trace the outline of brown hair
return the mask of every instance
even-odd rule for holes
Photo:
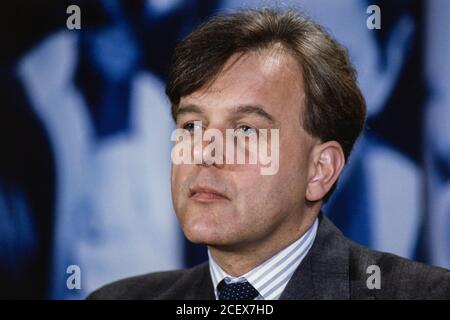
[[[271,47],[278,43],[299,62],[304,82],[305,98],[305,110],[299,117],[304,129],[313,136],[325,141],[336,140],[342,147],[347,161],[355,142],[363,129],[366,113],[365,101],[356,81],[356,73],[349,60],[346,49],[339,44],[320,26],[305,16],[292,10],[282,12],[271,9],[240,10],[234,13],[215,16],[201,25],[181,42],[175,50],[166,88],[166,93],[172,103],[172,113],[174,117],[181,97],[193,93],[214,78],[232,55]]]

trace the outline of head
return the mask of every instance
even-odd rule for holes
[[[279,129],[279,168],[275,175],[261,175],[261,164],[227,164],[210,162],[198,164],[181,164],[172,166],[172,195],[175,210],[187,238],[194,242],[230,248],[269,239],[279,240],[290,235],[298,236],[299,227],[311,224],[317,215],[323,202],[329,197],[364,125],[365,113],[365,102],[356,82],[356,75],[345,50],[318,25],[294,11],[281,12],[265,9],[245,11],[214,17],[199,27],[179,44],[175,51],[166,89],[172,108],[172,113],[177,127],[192,130],[192,121],[201,121],[204,129],[217,129],[223,132],[227,129],[257,135],[260,129]]]

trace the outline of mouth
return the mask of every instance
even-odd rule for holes
[[[190,189],[190,193],[189,196],[190,198],[199,202],[211,202],[223,200],[230,200],[228,197],[219,191],[213,188],[209,187],[194,187]]]

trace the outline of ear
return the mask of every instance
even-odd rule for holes
[[[306,200],[313,202],[323,199],[333,186],[341,173],[345,163],[345,157],[341,145],[335,141],[326,141],[328,142],[318,144],[314,146],[311,154],[308,178],[306,193]]]

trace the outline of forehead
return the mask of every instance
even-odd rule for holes
[[[303,80],[298,62],[284,50],[276,49],[265,49],[241,54],[235,54],[228,59],[221,71],[214,79],[199,90],[191,94],[181,98],[180,104],[195,104],[216,111],[243,104],[260,105],[266,106],[273,115],[285,114],[291,111],[298,112],[304,96]]]

